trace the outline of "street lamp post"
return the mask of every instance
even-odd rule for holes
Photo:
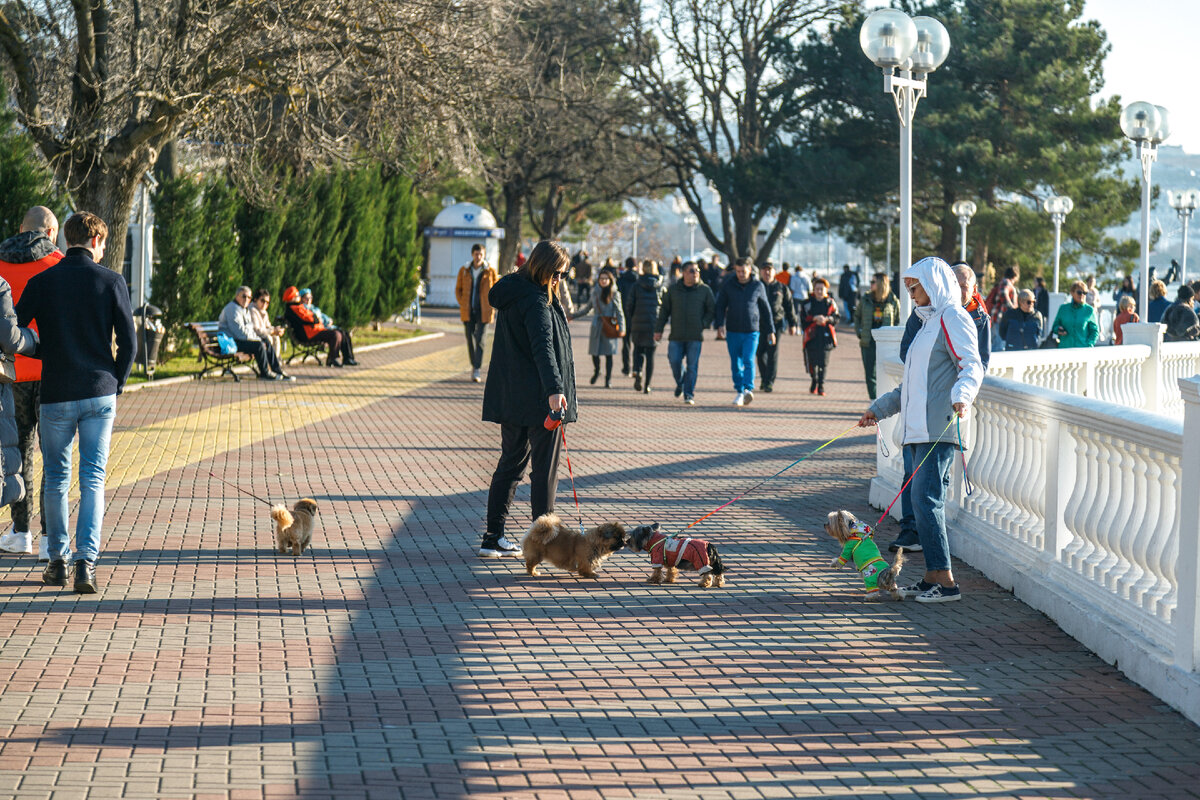
[[[683,221],[687,226],[689,230],[689,260],[694,260],[695,253],[694,240],[695,231],[698,221],[695,215],[688,213],[683,216]]]
[[[1059,279],[1061,248],[1061,228],[1066,217],[1073,209],[1073,202],[1071,198],[1066,196],[1050,196],[1043,201],[1043,210],[1050,215],[1055,227],[1054,271],[1053,290],[1057,294],[1059,290]]]
[[[1135,142],[1138,156],[1142,166],[1143,186],[1141,210],[1141,246],[1142,266],[1139,297],[1139,313],[1141,319],[1148,319],[1149,285],[1149,221],[1151,185],[1151,167],[1157,156],[1157,145],[1170,136],[1169,114],[1165,108],[1141,100],[1130,104],[1124,108],[1120,120],[1121,129],[1125,136]]]
[[[633,229],[632,236],[632,257],[636,263],[638,256],[638,229],[641,219],[636,211],[628,217]]]
[[[1182,249],[1180,260],[1180,278],[1181,284],[1186,284],[1187,251],[1190,222],[1194,212],[1200,204],[1200,191],[1194,190],[1188,190],[1180,192],[1168,191],[1168,202],[1177,212],[1183,228]]]
[[[902,271],[912,263],[911,233],[912,229],[912,123],[918,101],[926,94],[927,76],[944,62],[950,47],[950,38],[944,26],[934,18],[923,16],[912,18],[898,9],[882,8],[871,13],[860,28],[860,45],[866,56],[884,73],[884,91],[893,95],[900,122],[900,263]],[[901,292],[901,318],[906,320],[911,310],[911,301],[907,292]]]
[[[886,231],[886,260],[884,272],[891,274],[892,258],[892,228],[898,223],[900,214],[898,208],[893,206],[888,206],[879,213],[878,219],[885,225]]]
[[[961,234],[960,262],[966,263],[967,255],[967,229],[969,224],[977,209],[974,202],[967,200],[958,200],[952,206],[952,212],[957,218],[960,224]]]

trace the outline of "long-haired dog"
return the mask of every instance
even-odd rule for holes
[[[893,564],[889,566],[873,540],[873,530],[848,511],[842,510],[829,513],[824,527],[827,533],[842,545],[841,554],[830,563],[832,567],[839,568],[852,561],[863,579],[866,592],[864,600],[881,600],[885,591],[894,601],[904,600],[898,586],[898,580],[904,561],[904,550],[900,549]]]
[[[270,514],[276,525],[276,542],[279,553],[285,553],[290,546],[293,556],[299,556],[310,546],[315,525],[315,518],[317,511],[317,503],[311,498],[305,498],[296,502],[290,512],[284,505],[276,505],[272,507]]]
[[[647,552],[650,556],[653,570],[647,581],[651,584],[674,583],[679,570],[696,571],[702,576],[698,584],[700,588],[721,587],[725,585],[725,568],[716,547],[708,541],[693,538],[675,537],[661,531],[658,524],[636,526],[630,532],[630,549],[635,552]]]
[[[622,525],[615,522],[604,523],[589,530],[583,534],[563,523],[557,515],[548,513],[536,519],[523,537],[522,552],[529,576],[539,576],[537,566],[544,561],[587,578],[596,578],[598,569],[608,557],[625,546],[626,533]]]

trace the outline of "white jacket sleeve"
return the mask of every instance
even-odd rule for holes
[[[978,330],[969,314],[961,308],[955,308],[942,314],[942,322],[952,351],[958,362],[959,375],[951,390],[951,403],[971,404],[980,390],[984,374],[978,343]]]

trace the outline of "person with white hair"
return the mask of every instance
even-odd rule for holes
[[[964,417],[979,391],[985,371],[980,359],[976,324],[961,303],[961,288],[947,262],[933,257],[922,259],[903,272],[902,279],[913,300],[921,326],[906,353],[901,384],[872,403],[858,423],[864,427],[875,425],[878,420],[899,415],[903,449],[914,465],[910,489],[918,536],[927,568],[923,579],[901,590],[906,597],[913,596],[921,603],[939,603],[961,600],[961,592],[952,575],[944,512],[945,497],[957,439],[956,422]]]

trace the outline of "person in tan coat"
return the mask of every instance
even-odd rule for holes
[[[472,248],[472,261],[460,268],[456,284],[455,296],[460,308],[460,316],[465,328],[468,351],[472,366],[472,380],[477,383],[481,382],[481,371],[483,355],[483,343],[487,325],[494,321],[495,313],[488,300],[488,293],[499,279],[497,271],[486,260],[483,244],[475,243]]]

